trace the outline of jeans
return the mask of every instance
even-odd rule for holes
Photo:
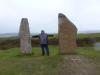
[[[41,44],[42,54],[44,57],[45,53],[49,56],[49,51],[48,44]]]

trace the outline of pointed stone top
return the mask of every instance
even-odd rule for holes
[[[64,15],[65,14],[60,13],[59,12],[58,17],[60,20],[59,22],[62,23],[63,22],[68,24],[65,25],[73,26],[74,30],[75,28],[77,32],[77,29],[75,25]],[[63,25],[65,24],[60,24]]]
[[[67,16],[63,15],[65,14],[59,13],[58,17],[60,18],[65,17]]]

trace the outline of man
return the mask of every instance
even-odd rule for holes
[[[49,56],[49,52],[48,43],[48,37],[44,30],[42,30],[40,36],[39,34],[40,43],[42,51],[42,54],[44,57],[45,53]]]

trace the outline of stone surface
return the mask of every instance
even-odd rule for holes
[[[20,25],[19,35],[20,41],[20,48],[22,53],[26,54],[30,54],[32,52],[31,39],[29,27],[28,19],[26,18],[22,18]]]
[[[59,13],[58,18],[58,23],[59,27],[58,25],[59,29],[58,28],[59,36],[59,44],[60,54],[64,54],[75,53],[75,49],[77,46],[76,45],[76,41],[77,29],[73,23],[63,14]]]

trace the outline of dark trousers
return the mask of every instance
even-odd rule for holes
[[[41,44],[42,54],[43,55],[45,55],[45,52],[49,57],[49,51],[48,44]]]

